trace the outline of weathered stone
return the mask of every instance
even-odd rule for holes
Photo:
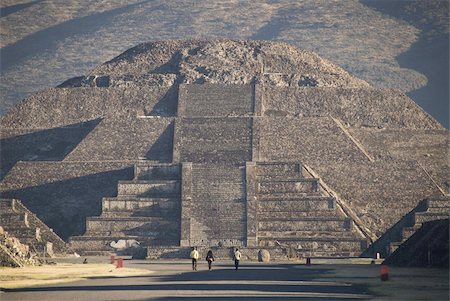
[[[269,251],[268,251],[264,249],[263,249],[258,252],[258,261],[261,262],[270,262],[270,255]]]

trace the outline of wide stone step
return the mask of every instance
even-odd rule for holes
[[[433,196],[435,197],[431,197],[426,200],[426,203],[428,207],[439,207],[450,208],[450,196]]]
[[[258,183],[257,192],[259,194],[270,194],[291,193],[303,193],[318,192],[318,179],[305,179],[300,181],[264,181]]]
[[[180,193],[180,185],[179,181],[134,181],[119,181],[118,186],[118,195],[123,196],[149,197],[158,197],[175,198],[179,197]]]
[[[331,218],[340,217],[335,210],[319,210],[301,211],[297,211],[292,210],[288,211],[258,211],[257,215],[259,220],[269,221],[275,219],[275,220],[284,219],[288,219],[311,218]]]
[[[367,241],[360,239],[356,238],[352,239],[337,238],[312,238],[280,237],[273,237],[269,238],[258,238],[258,244],[260,247],[271,246],[290,246],[294,248],[299,250],[303,250],[307,251],[314,250],[321,252],[361,252],[367,248]]]
[[[178,164],[170,164],[152,165],[136,164],[134,171],[135,179],[138,180],[180,180],[181,176],[181,166]]]
[[[127,235],[117,236],[102,236],[77,236],[71,237],[70,242],[70,246],[76,251],[82,254],[85,254],[84,251],[101,251],[114,252],[117,250],[110,246],[111,242],[116,242],[120,240],[135,240],[140,243],[140,246],[159,245],[163,244],[164,241],[159,238],[138,236]],[[164,243],[170,242],[170,241]]]
[[[114,219],[115,218],[133,218],[137,217],[150,218],[161,218],[169,220],[174,220],[179,219],[180,215],[180,210],[154,209],[150,210],[144,209],[139,209],[134,211],[106,211],[102,212],[101,217]]]
[[[445,213],[450,214],[450,199],[445,197],[441,197],[443,198],[433,198],[427,199],[427,212],[434,213]]]
[[[308,239],[316,238],[327,239],[362,239],[357,237],[355,233],[350,231],[343,229],[340,231],[310,231],[306,230],[302,231],[258,231],[258,238],[262,239],[265,238],[271,238],[275,237],[282,238]]]
[[[166,232],[176,227],[177,223],[175,221],[160,217],[117,217],[113,218],[107,217],[87,217],[86,224],[87,233],[103,233],[107,234],[114,233],[122,233],[122,235],[152,236],[157,236],[164,232]]]
[[[411,237],[420,227],[421,226],[415,226],[411,227],[407,227],[402,229],[402,241],[405,241]]]
[[[288,162],[286,163],[282,162],[276,163],[257,163],[256,168],[256,176],[258,180],[275,180],[279,179],[290,180],[298,180],[303,179],[302,171],[302,167],[300,163],[296,163]]]
[[[258,211],[287,211],[292,210],[296,211],[319,210],[335,210],[335,200],[332,198],[289,198],[275,199],[270,199],[258,200]]]
[[[437,212],[438,213],[430,212],[420,212],[415,214],[415,222],[418,223],[424,223],[430,221],[436,220],[449,219],[449,213],[445,213]]]
[[[1,212],[5,212],[7,210],[14,210],[14,202],[16,202],[12,199],[0,199],[0,208]]]
[[[22,226],[16,227],[18,226],[5,225],[4,228],[9,234],[19,239],[27,237],[34,238],[38,240],[42,239],[41,238],[40,233],[40,229],[38,228],[31,228]]]
[[[16,223],[23,223],[28,224],[28,214],[23,212],[7,212],[3,213],[3,211],[0,215],[0,224],[7,225],[7,224]]]
[[[102,203],[102,212],[106,212],[110,211],[114,212],[121,211],[151,210],[151,211],[166,210],[174,210],[179,209],[180,205],[180,200],[175,198],[132,198],[122,197],[120,198],[103,198]]]
[[[350,219],[342,218],[298,218],[294,219],[286,217],[287,218],[282,218],[259,221],[258,224],[258,229],[262,231],[300,231],[304,230],[325,231],[333,231],[344,229],[351,230],[353,225],[352,221]]]

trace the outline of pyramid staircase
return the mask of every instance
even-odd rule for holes
[[[118,197],[102,199],[102,212],[100,216],[88,217],[86,221],[86,231],[84,235],[72,237],[70,241],[72,248],[83,255],[95,255],[106,254],[117,251],[110,244],[119,240],[131,241],[136,240],[142,247],[157,246],[168,246],[179,245],[180,199],[180,182],[181,172],[179,164],[160,164],[138,163],[134,169],[134,179],[130,181],[118,181]]]
[[[318,179],[313,177],[298,163],[280,163],[257,163],[256,168],[257,196],[257,245],[262,248],[277,248],[281,247],[290,250],[291,256],[296,257],[319,256],[323,257],[332,256],[358,256],[367,246],[368,242],[355,228],[353,220],[345,215],[343,211],[336,205],[336,200],[323,190],[322,190]]]
[[[423,204],[424,210],[420,212],[415,212],[412,216],[409,226],[403,228],[401,232],[401,238],[397,241],[389,243],[389,249],[390,255],[397,250],[399,246],[409,239],[417,230],[421,228],[424,223],[431,221],[449,219],[450,217],[450,195],[440,195],[438,196],[432,196],[425,199]]]
[[[52,257],[58,254],[62,255],[67,253],[69,250],[65,242],[56,234],[21,202],[20,200],[14,199],[0,199],[0,226],[11,235],[19,239],[21,243],[29,246],[31,251],[40,255],[44,255]]]

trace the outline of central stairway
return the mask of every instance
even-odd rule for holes
[[[119,240],[131,241],[136,240],[142,247],[159,246],[174,246],[179,244],[180,204],[180,182],[181,172],[179,164],[156,164],[140,163],[135,165],[134,179],[130,181],[118,181],[118,196],[114,198],[103,198],[102,203],[102,214],[97,217],[88,217],[86,221],[86,231],[84,235],[72,237],[70,241],[72,248],[78,252],[86,255],[105,254],[116,251],[110,244]]]
[[[292,257],[329,256],[359,256],[367,246],[367,241],[355,228],[353,220],[345,215],[343,211],[337,206],[336,200],[321,188],[319,179],[312,177],[299,163],[283,162],[277,163],[256,163],[256,176],[257,188],[256,192],[257,204],[257,245],[262,248],[284,248],[290,251]]]

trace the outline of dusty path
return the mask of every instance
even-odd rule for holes
[[[11,290],[0,293],[0,300],[178,300],[298,300],[445,300],[448,295],[448,270],[416,269],[409,269],[393,271],[389,282],[380,282],[378,276],[379,266],[363,265],[314,265],[310,266],[288,263],[245,263],[239,271],[234,270],[230,262],[216,262],[212,271],[208,271],[205,263],[201,263],[197,272],[192,272],[189,262],[124,261],[127,267],[147,269],[153,271],[152,275],[120,278],[99,277],[83,281],[38,287]],[[412,278],[416,283],[411,282]]]

